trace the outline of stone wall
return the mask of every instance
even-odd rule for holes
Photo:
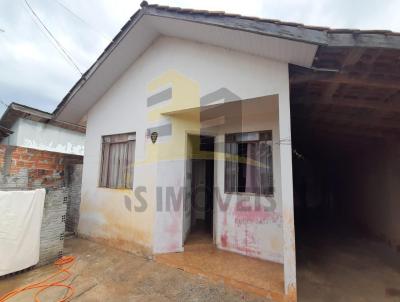
[[[40,253],[39,265],[50,263],[62,255],[64,239],[67,219],[69,221],[67,230],[71,229],[75,230],[79,216],[81,169],[83,157],[79,156],[6,145],[0,145],[0,190],[28,190],[38,188],[46,188],[46,194],[41,232]]]
[[[65,221],[68,198],[68,189],[64,187],[57,189],[47,189],[46,192],[41,230],[40,243],[40,257],[38,265],[43,265],[51,263],[62,256],[63,252],[65,228]]]
[[[77,229],[79,220],[79,214],[81,195],[82,171],[83,164],[69,164],[67,167],[65,179],[66,183],[68,199],[67,207],[66,220],[66,231],[72,233],[77,233]]]

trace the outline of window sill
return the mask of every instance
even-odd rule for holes
[[[133,187],[132,189],[126,188],[112,188],[97,186],[98,189],[110,190],[117,191],[124,191],[131,192],[133,191]]]
[[[267,194],[267,195],[255,193],[245,192],[225,192],[223,193],[231,195],[248,196],[256,196],[269,198],[274,197],[274,194]]]

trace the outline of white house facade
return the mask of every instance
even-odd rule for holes
[[[67,94],[54,113],[56,121],[86,126],[86,134],[79,230],[81,236],[109,244],[128,251],[149,255],[184,252],[187,239],[199,228],[204,226],[216,248],[279,264],[282,268],[285,300],[296,301],[296,271],[292,161],[292,131],[298,134],[299,146],[308,151],[313,146],[315,133],[328,140],[332,137],[318,132],[325,127],[307,128],[308,122],[335,121],[341,114],[322,120],[330,111],[346,107],[375,106],[366,95],[364,101],[345,89],[368,85],[384,87],[391,91],[398,86],[382,82],[371,84],[365,76],[353,78],[350,72],[374,62],[369,49],[399,47],[398,36],[358,31],[356,36],[349,32],[219,13],[162,7],[144,2],[100,57]],[[335,102],[334,98],[345,98],[347,102]],[[330,153],[340,144],[331,144]],[[337,130],[327,124],[328,132]],[[318,103],[317,109],[306,107]],[[291,121],[296,121],[296,127],[291,128]],[[304,196],[312,193],[300,190]],[[301,180],[299,187],[306,182]]]

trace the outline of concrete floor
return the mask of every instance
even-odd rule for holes
[[[391,250],[384,245],[370,240],[357,234],[350,236],[344,232],[340,234],[335,234],[320,232],[313,233],[308,230],[307,234],[299,235],[297,241],[297,270],[298,302],[377,302],[386,301],[391,302],[400,301],[400,254]]]
[[[75,238],[66,240],[64,254],[77,256],[77,260],[72,269],[74,275],[70,280],[75,288],[75,294],[71,301],[144,301],[148,302],[155,301],[226,301],[271,302],[271,300],[227,287],[221,282],[212,282],[208,279],[195,274],[191,274],[168,266],[89,241]],[[49,265],[0,280],[0,296],[13,289],[42,279],[54,271],[54,267]],[[65,289],[55,288],[41,294],[42,301],[54,301],[59,299],[64,295]],[[8,301],[32,301],[33,294],[29,292]]]
[[[267,297],[277,302],[284,300],[284,288],[283,265],[276,263],[264,261],[217,249],[213,243],[212,237],[200,231],[197,232],[191,233],[184,247],[185,251],[182,253],[171,253],[158,255],[154,258],[158,262],[188,272],[206,277],[211,280],[223,282],[229,286],[262,296]]]
[[[65,254],[78,256],[73,269],[74,275],[71,280],[76,291],[72,301],[224,301],[272,302],[272,300],[231,288],[229,280],[222,278],[226,284],[218,280],[210,281],[208,272],[203,278],[197,271],[190,273],[89,241],[75,238],[66,240]],[[298,286],[299,302],[400,302],[400,255],[381,244],[357,237],[339,236],[326,236],[308,233],[308,236],[299,236],[297,243],[298,257]],[[0,280],[0,296],[10,290],[44,278],[54,271],[54,267],[50,265]],[[63,296],[65,290],[57,288],[41,294],[42,301],[55,301]],[[32,301],[32,293],[28,292],[9,301]],[[187,251],[203,248],[210,248],[198,243],[187,247]],[[231,258],[231,263],[237,264]],[[239,284],[239,288],[244,284]]]

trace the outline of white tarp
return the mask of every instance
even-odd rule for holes
[[[37,264],[39,260],[40,238],[40,232],[42,220],[45,195],[45,188],[32,191],[0,191],[0,276],[21,270]]]

